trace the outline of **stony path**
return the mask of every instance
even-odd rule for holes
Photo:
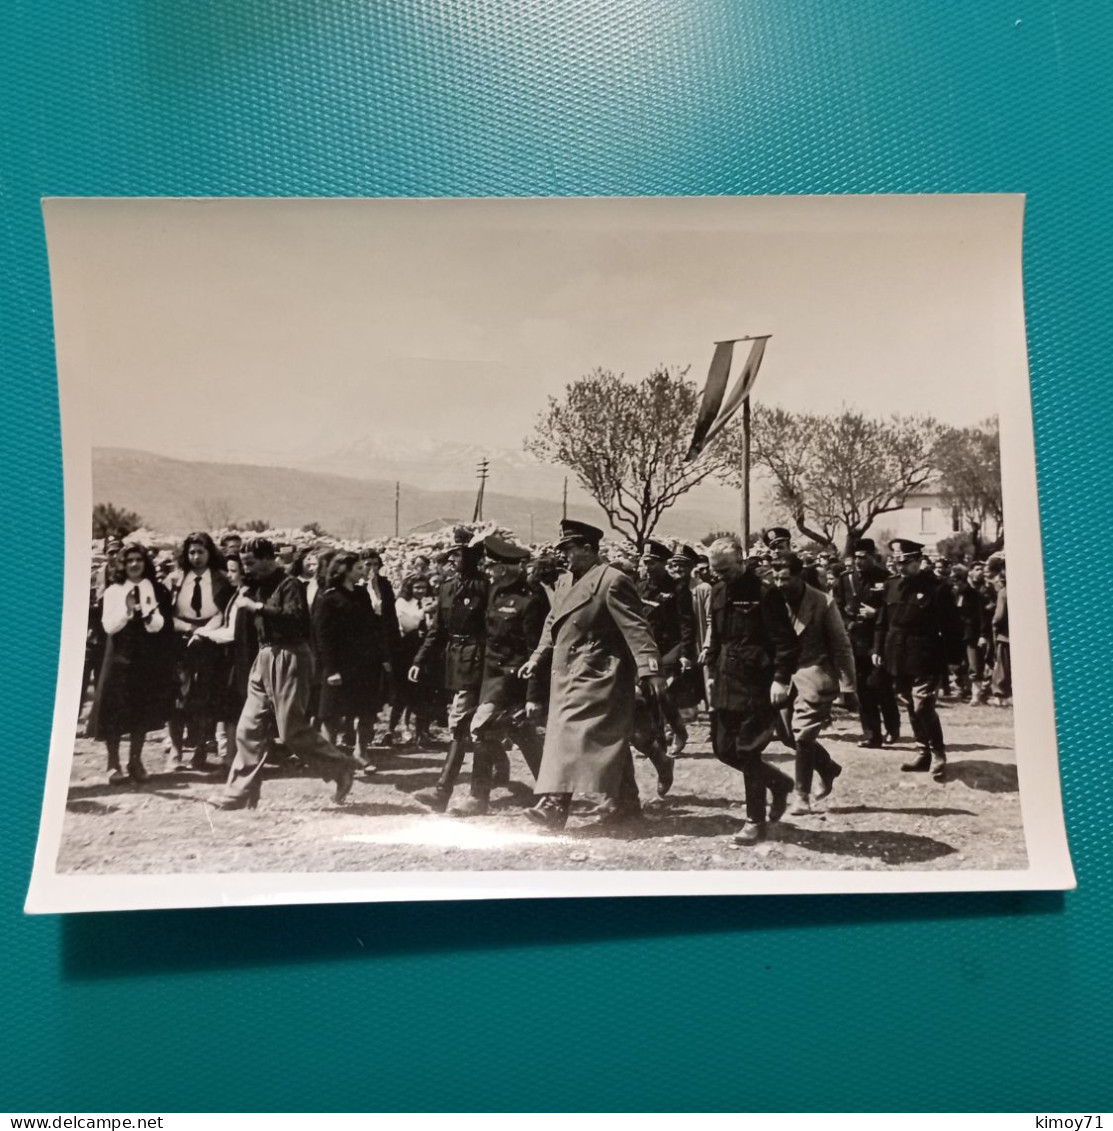
[[[831,797],[810,817],[785,817],[765,844],[745,849],[732,848],[729,835],[741,824],[742,779],[711,757],[706,724],[696,726],[669,797],[648,807],[645,821],[603,834],[575,812],[563,836],[538,831],[520,814],[531,795],[523,762],[512,752],[513,788],[496,793],[489,816],[468,821],[426,813],[410,796],[434,783],[440,752],[375,751],[379,772],[357,783],[343,808],[331,804],[331,787],[313,778],[277,772],[267,778],[257,811],[220,812],[205,802],[220,793],[221,779],[193,773],[155,774],[143,787],[105,785],[103,747],[82,738],[77,739],[59,870],[128,873],[497,869],[700,869],[1013,869],[1026,867],[1010,710],[943,703],[941,711],[950,751],[949,781],[940,785],[924,774],[901,774],[899,764],[910,756],[911,743],[884,750],[859,750],[856,719],[840,714],[823,740],[844,770]],[[643,798],[656,798],[653,768],[639,758],[636,769]],[[163,735],[151,736],[145,761],[151,771],[160,768]],[[767,757],[791,771],[791,754],[775,745]]]

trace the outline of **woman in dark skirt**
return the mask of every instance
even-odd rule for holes
[[[165,725],[171,708],[173,692],[173,636],[171,602],[167,590],[156,580],[153,564],[146,549],[133,543],[123,551],[120,572],[104,593],[102,623],[107,639],[103,664],[98,678],[90,725],[93,736],[107,745],[109,784],[144,781],[148,778],[141,759],[146,734]],[[124,734],[129,735],[129,756],[126,775],[121,769],[119,745]]]
[[[340,553],[333,558],[329,568],[326,593],[318,600],[314,616],[314,634],[320,671],[319,717],[327,737],[333,742],[344,720],[356,720],[357,756],[368,770],[372,769],[367,760],[376,716],[381,706],[381,691],[386,650],[380,623],[365,588],[357,585],[361,574],[359,557],[351,553]]]
[[[187,728],[196,745],[190,768],[210,770],[206,755],[215,744],[215,718],[212,711],[214,696],[227,679],[227,671],[218,665],[222,657],[218,649],[189,647],[194,633],[201,628],[219,626],[225,609],[233,596],[233,587],[224,573],[224,560],[209,534],[195,531],[186,537],[179,553],[177,570],[170,580],[174,635],[177,645],[178,694],[169,721],[170,756],[168,766],[171,771],[181,769]]]

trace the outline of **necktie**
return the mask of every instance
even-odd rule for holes
[[[141,611],[140,589],[138,585],[135,585],[132,590],[132,594],[135,604],[135,611]]]
[[[200,617],[203,604],[202,591],[202,582],[199,575],[195,580],[194,590],[191,599],[191,606],[195,616]]]

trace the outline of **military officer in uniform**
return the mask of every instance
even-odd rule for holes
[[[453,815],[467,817],[486,814],[497,768],[505,757],[504,741],[509,738],[520,750],[535,781],[540,769],[542,744],[535,725],[541,718],[543,696],[537,672],[526,682],[518,674],[537,646],[549,608],[549,600],[543,588],[529,584],[523,568],[531,552],[490,534],[482,541],[491,585],[486,616],[483,680],[470,728],[473,747],[473,765],[469,797],[451,810]]]
[[[688,732],[671,688],[682,674],[693,669],[695,657],[694,644],[695,632],[690,591],[685,577],[680,583],[668,573],[668,562],[673,556],[670,548],[662,542],[650,540],[647,544],[641,560],[641,579],[637,588],[644,605],[648,624],[661,656],[661,672],[669,686],[660,702],[661,712],[672,733],[672,742],[666,754],[655,743],[637,744],[653,761],[665,793],[671,784],[673,759],[680,754],[687,742]]]
[[[744,566],[741,546],[732,538],[717,539],[710,548],[710,565],[717,579],[712,591],[709,641],[701,660],[707,666],[715,731],[714,752],[719,760],[744,774],[747,822],[733,841],[738,845],[753,845],[767,837],[767,820],[776,821],[785,813],[794,780],[764,761],[761,755],[776,731],[778,711],[789,703],[791,677],[795,671],[801,647],[782,596]],[[772,794],[772,803],[767,810],[766,790]]]
[[[930,772],[936,781],[946,780],[946,754],[943,730],[936,708],[936,694],[946,665],[961,647],[962,634],[950,585],[931,571],[922,569],[922,543],[896,538],[888,543],[899,575],[887,582],[875,629],[874,662],[892,677],[899,700],[907,708],[914,737],[921,748],[918,757],[900,768],[907,772]]]
[[[873,665],[874,640],[877,618],[891,574],[877,560],[876,545],[872,538],[860,538],[854,546],[854,568],[841,575],[836,595],[843,612],[854,653],[860,722],[864,735],[858,745],[864,748],[881,748],[883,744],[882,723],[885,731],[884,742],[890,744],[898,740],[900,735],[900,713],[890,678],[885,668]]]
[[[551,658],[550,703],[541,766],[536,786],[540,799],[526,816],[549,830],[564,828],[573,792],[604,794],[615,801],[605,819],[607,824],[639,815],[640,807],[630,743],[634,722],[635,685],[640,679],[648,696],[662,696],[666,688],[659,651],[648,628],[640,598],[630,578],[599,558],[602,531],[586,523],[564,519],[558,544],[570,568],[556,583],[552,604],[536,649],[519,674],[529,680],[547,658]]]
[[[784,527],[777,526],[764,529],[762,537],[765,545],[772,555],[784,552],[791,552],[791,531]]]
[[[414,794],[415,799],[437,813],[446,811],[466,753],[472,717],[478,705],[483,675],[484,649],[489,586],[479,567],[484,548],[465,529],[454,531],[454,546],[448,557],[454,559],[454,575],[440,586],[429,631],[416,655],[408,675],[410,682],[419,683],[424,667],[438,662],[443,652],[444,688],[453,695],[448,714],[451,741],[439,779],[432,789]]]

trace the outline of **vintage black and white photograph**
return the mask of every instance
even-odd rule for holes
[[[56,200],[44,202],[56,331],[67,511],[66,592],[55,725],[30,910],[338,899],[1071,886],[1058,785],[1024,337],[1020,197],[897,197],[502,200]]]

